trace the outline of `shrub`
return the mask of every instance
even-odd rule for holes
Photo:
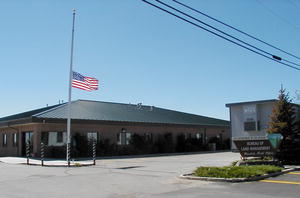
[[[86,135],[82,135],[78,133],[76,133],[73,138],[73,139],[76,143],[77,144],[73,147],[72,148],[72,157],[85,157],[89,156],[89,148],[90,148]]]
[[[101,140],[97,142],[96,148],[96,152],[97,156],[108,156],[117,155],[117,145],[115,144],[111,144],[109,139],[103,139],[105,140]]]
[[[66,146],[46,146],[45,149],[45,157],[54,158],[65,158],[66,156]]]
[[[195,170],[194,174],[195,176],[204,177],[228,178],[248,178],[262,175],[281,171],[283,169],[280,167],[268,165],[255,165],[253,166],[235,166],[215,167],[200,167]]]
[[[192,138],[185,138],[185,135],[181,134],[177,136],[177,139],[176,152],[188,152],[199,151],[204,150],[204,147],[202,143],[202,139]]]
[[[146,138],[147,137],[143,136],[137,134],[134,134],[131,138],[130,144],[134,147],[135,151],[133,151],[137,154],[147,154],[151,152],[152,148],[152,144],[150,140],[146,140]]]
[[[158,153],[169,153],[174,152],[174,147],[173,138],[171,133],[167,133],[163,135],[159,135],[154,145],[153,151],[157,152]]]

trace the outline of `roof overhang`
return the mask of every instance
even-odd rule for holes
[[[25,124],[32,123],[33,121],[31,117],[26,117],[28,118],[25,118],[13,120],[6,121],[0,122],[0,126],[1,128],[4,127],[8,127],[12,126]]]
[[[270,99],[268,100],[261,100],[253,101],[243,102],[233,103],[229,103],[224,106],[228,107],[241,105],[256,104],[271,103],[273,103],[279,100],[274,99]]]

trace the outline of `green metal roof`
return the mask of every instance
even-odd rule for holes
[[[35,114],[46,111],[53,108],[62,105],[60,104],[56,105],[46,107],[33,110],[24,112],[22,113],[17,114],[4,117],[0,118],[0,122],[10,121],[12,120],[16,120],[24,118],[28,118]]]
[[[71,118],[78,120],[110,121],[117,122],[129,122],[146,123],[169,124],[197,125],[199,125],[229,126],[230,125],[228,121],[213,118],[191,114],[170,110],[151,106],[128,104],[94,101],[82,100],[78,100],[71,103]],[[67,104],[62,104],[60,105],[56,105],[51,108],[35,110],[36,112],[32,111],[31,118],[48,119],[67,119]],[[10,117],[21,117],[22,114],[18,114]],[[4,117],[0,120],[4,121]],[[29,112],[25,113],[29,115]]]

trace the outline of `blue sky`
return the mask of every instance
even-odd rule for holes
[[[300,79],[300,72],[286,67],[256,55],[149,6],[139,0],[91,0],[87,1],[75,0],[51,0],[46,1],[30,0],[2,0],[0,4],[0,30],[1,100],[0,117],[50,105],[57,104],[59,100],[67,101],[72,17],[72,7],[77,9],[76,18],[74,60],[74,70],[82,74],[98,78],[100,82],[100,90],[96,92],[89,92],[73,89],[73,99],[84,99],[128,103],[139,103],[224,119],[230,119],[226,103],[276,98],[281,84],[290,92],[291,97],[295,97],[295,91],[299,89]],[[300,2],[295,0],[255,0],[251,1],[233,0],[224,1],[220,0],[180,0],[208,14],[290,52],[300,56],[300,21]],[[241,38],[280,56],[284,54],[262,45],[198,15],[194,15],[201,19]],[[284,55],[285,58],[295,62],[300,61]]]

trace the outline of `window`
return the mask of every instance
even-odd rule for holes
[[[63,132],[57,132],[57,141],[55,142],[59,143],[63,143]]]
[[[13,139],[12,137],[13,141],[13,146],[18,146],[18,135],[19,134],[15,133],[13,135]]]
[[[44,144],[44,145],[48,145],[49,137],[49,133],[47,132],[42,132],[41,137],[41,142],[45,143]]]
[[[244,130],[247,131],[255,131],[256,129],[256,122],[252,121],[250,122],[244,122]]]
[[[2,139],[2,143],[3,147],[6,147],[7,145],[7,134],[3,134]]]
[[[122,129],[122,132],[117,135],[118,143],[118,145],[129,145],[131,138],[131,134],[130,132],[126,132],[126,130],[124,129]]]
[[[33,132],[25,132],[25,143],[32,144],[33,140]]]
[[[98,133],[96,132],[88,132],[87,135],[87,139],[89,142],[94,141],[96,141],[97,143],[98,139]]]
[[[145,141],[149,143],[149,142],[152,143],[153,141],[153,137],[152,133],[146,133],[144,134],[145,140]]]
[[[128,133],[127,131],[126,136],[126,144],[127,146],[130,142],[131,138],[131,133]]]
[[[66,132],[49,132],[48,134],[48,138],[45,134],[43,137],[42,136],[44,143],[48,144],[48,146],[63,146],[66,141]],[[46,142],[47,141],[49,142]]]

